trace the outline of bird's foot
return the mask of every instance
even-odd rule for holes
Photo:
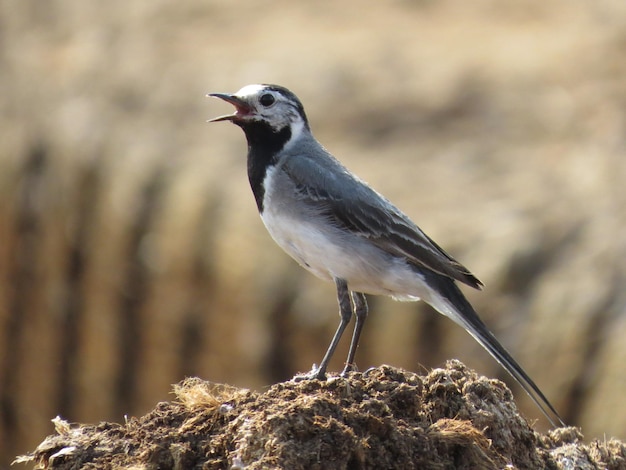
[[[326,380],[327,376],[325,370],[323,370],[315,364],[314,364],[310,372],[295,375],[292,380],[298,382],[309,380]]]
[[[372,372],[378,369],[377,367],[370,367],[365,371],[363,372],[363,376],[367,376]]]
[[[354,363],[347,363],[344,368],[340,375],[340,376],[345,378],[350,372],[354,372],[358,371],[358,369]]]

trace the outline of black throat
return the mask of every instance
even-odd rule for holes
[[[243,130],[246,136],[248,143],[247,167],[249,182],[257,204],[258,211],[262,214],[264,209],[263,202],[265,191],[263,184],[268,168],[276,164],[278,154],[291,137],[291,130],[288,125],[279,131],[276,131],[266,123],[259,121],[253,121],[244,123],[237,123]]]

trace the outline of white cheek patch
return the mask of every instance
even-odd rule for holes
[[[303,132],[304,128],[304,123],[301,119],[297,119],[291,123],[291,135],[290,139],[286,143],[283,148],[283,151],[289,149],[293,143],[297,142],[301,136]]]
[[[287,101],[281,94],[276,92],[266,85],[258,84],[252,84],[245,86],[235,93],[235,96],[244,100],[249,104],[253,112],[245,117],[247,121],[263,121],[272,127],[275,131],[279,131],[287,126],[291,126],[292,137],[285,147],[299,139],[304,130],[305,124],[296,107]],[[275,97],[276,101],[275,106],[265,107],[258,104],[258,97],[266,91]]]

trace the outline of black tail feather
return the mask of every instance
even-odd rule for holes
[[[457,313],[450,318],[466,329],[520,385],[554,427],[566,426],[556,410],[536,384],[505,348],[500,343],[483,322],[453,280],[431,272],[426,275],[428,284],[447,300]],[[441,312],[448,316],[446,312]]]

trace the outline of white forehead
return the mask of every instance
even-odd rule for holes
[[[253,84],[245,86],[238,91],[236,92],[236,96],[241,97],[245,97],[254,96],[258,94],[263,90],[267,88],[266,86],[258,84]]]

